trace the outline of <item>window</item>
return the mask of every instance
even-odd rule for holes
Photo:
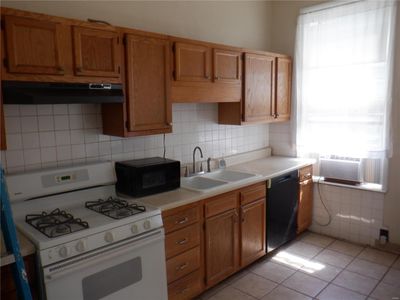
[[[298,20],[296,47],[296,69],[297,127],[296,142],[298,155],[323,157],[354,161],[358,159],[362,165],[363,175],[361,181],[383,183],[381,174],[384,159],[390,156],[391,151],[390,126],[390,114],[392,93],[391,84],[393,61],[394,35],[396,5],[395,1],[356,1],[343,3],[336,2],[327,6],[319,6],[303,11]]]

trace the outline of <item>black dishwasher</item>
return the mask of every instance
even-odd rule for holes
[[[296,236],[299,187],[298,170],[273,178],[271,181],[267,191],[267,203],[266,207],[267,225],[266,235],[267,247],[267,252],[273,251],[273,250],[289,241],[293,240]]]

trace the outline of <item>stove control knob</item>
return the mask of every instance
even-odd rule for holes
[[[80,240],[76,245],[75,247],[78,252],[82,252],[86,250],[86,242],[84,240]]]
[[[131,231],[133,234],[137,234],[139,230],[137,225],[135,223],[133,226],[132,224]]]
[[[144,229],[148,230],[149,228],[150,230],[151,226],[150,220],[145,220],[143,224]]]
[[[70,247],[66,246],[62,246],[59,250],[59,253],[60,257],[64,258],[68,257],[71,253],[71,251]]]
[[[111,232],[107,232],[104,237],[105,241],[109,243],[113,242],[114,240],[114,234]]]

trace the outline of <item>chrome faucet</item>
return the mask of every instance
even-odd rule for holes
[[[196,162],[195,158],[196,150],[199,150],[200,152],[201,158],[203,158],[203,154],[201,148],[198,146],[196,146],[193,151],[193,174],[197,173],[196,172]]]

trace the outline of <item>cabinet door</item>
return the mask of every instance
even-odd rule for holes
[[[280,120],[290,120],[291,102],[291,82],[292,66],[292,62],[290,58],[277,58],[277,67],[276,90],[276,118]]]
[[[241,239],[240,243],[241,255],[241,268],[249,264],[265,254],[266,253],[265,244],[265,198],[261,199],[243,206],[241,206]]]
[[[245,76],[244,85],[245,85],[243,107],[243,117],[244,121],[249,122],[266,121],[273,120],[275,115],[274,110],[274,95],[275,63],[275,58],[270,56],[257,54],[252,54],[246,53],[245,56],[244,72]]]
[[[214,65],[213,63],[214,69],[213,68],[214,77],[214,81],[224,83],[235,83],[240,84],[241,80],[241,53],[236,51],[231,51],[218,49],[214,49],[213,51]]]
[[[73,29],[74,51],[75,75],[81,76],[116,77],[120,77],[120,55],[119,34],[115,31],[95,29],[82,27],[74,27]]]
[[[170,70],[169,65],[170,49],[168,40],[132,35],[127,35],[126,53],[127,73],[127,82],[128,130],[134,132],[134,131],[157,130],[170,130],[171,116],[171,104],[169,100]]]
[[[4,15],[6,39],[5,39],[7,54],[7,68],[9,73],[43,74],[60,75],[64,75],[64,59],[60,43],[61,29],[59,23],[54,22],[6,15]]]
[[[299,203],[297,221],[298,224],[297,233],[300,233],[306,230],[310,226],[312,222],[313,200],[313,184],[312,179],[301,182],[300,183]]]
[[[211,50],[209,47],[202,45],[183,43],[178,42],[174,44],[175,54],[175,80],[180,81],[191,81],[202,82],[211,80]]]
[[[208,286],[214,285],[215,284],[227,277],[236,271],[238,263],[238,215],[236,209],[232,209],[224,213],[206,219],[205,226],[205,235],[206,267],[206,282]]]

